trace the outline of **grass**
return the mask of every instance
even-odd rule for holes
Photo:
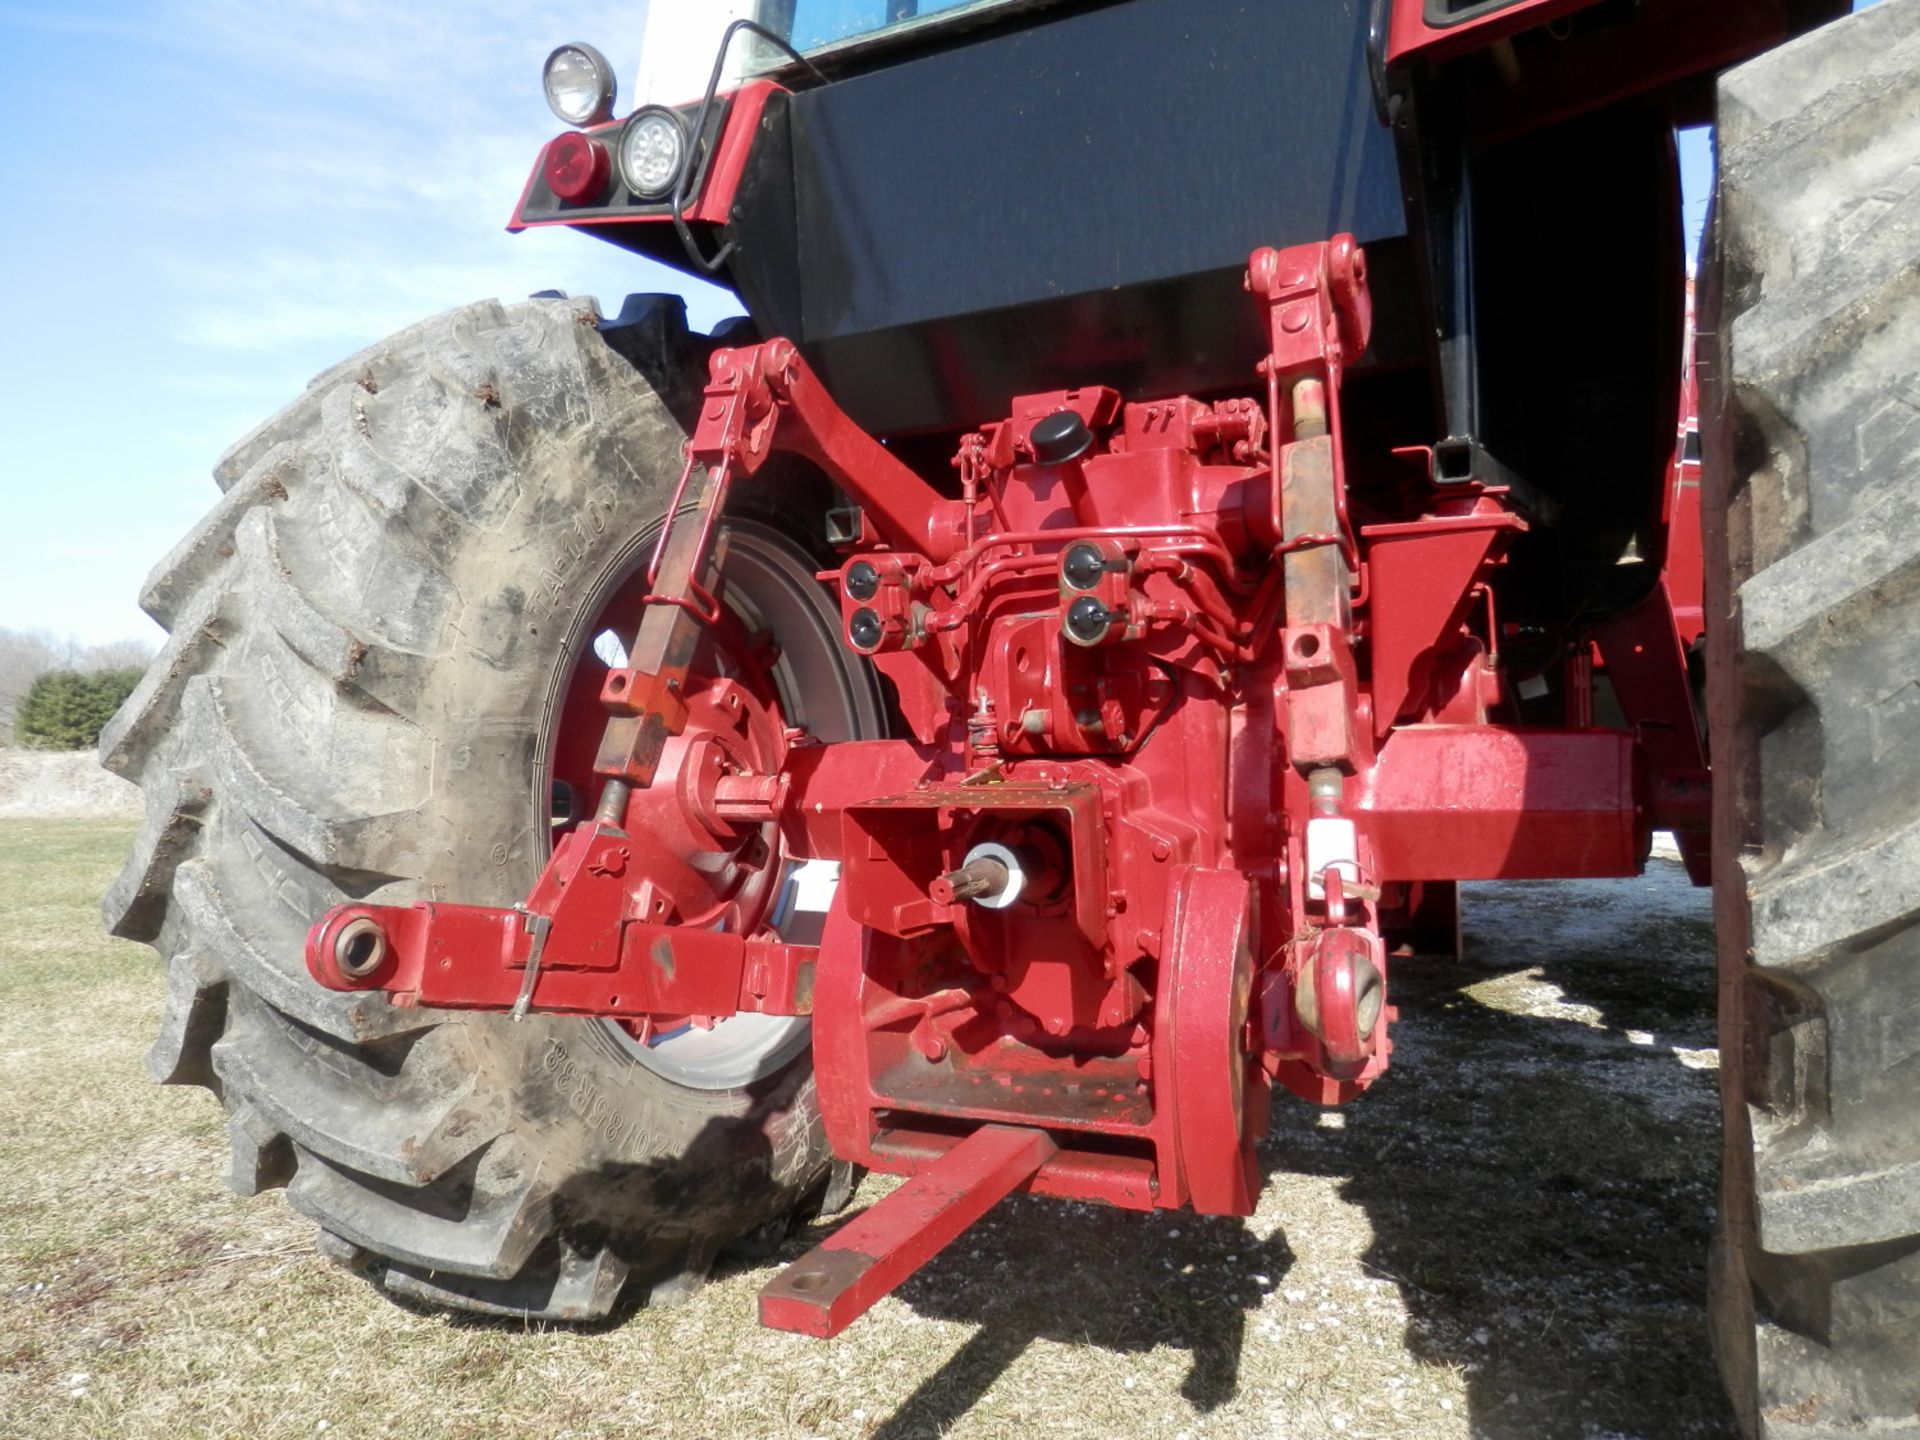
[[[119,823],[0,821],[0,1397],[0,1436],[655,1436],[1470,1437],[1719,1437],[1733,1434],[1707,1355],[1701,1309],[1714,1154],[1710,948],[1705,905],[1669,864],[1632,884],[1481,887],[1469,911],[1470,955],[1462,965],[1407,961],[1396,968],[1397,1068],[1355,1107],[1325,1115],[1279,1100],[1260,1210],[1247,1221],[1132,1216],[1023,1199],[1007,1202],[841,1340],[826,1345],[757,1329],[752,1299],[774,1264],[728,1270],[688,1303],[582,1332],[415,1314],[315,1255],[308,1225],[275,1195],[241,1201],[224,1190],[225,1120],[207,1094],[151,1086],[140,1059],[159,1018],[162,978],[149,950],[102,937],[95,905],[131,832]]]

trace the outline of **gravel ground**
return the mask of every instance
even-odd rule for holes
[[[149,1086],[138,1062],[159,1013],[161,979],[146,950],[101,939],[92,908],[131,832],[124,823],[0,822],[0,1189],[0,1433],[31,1436],[580,1436],[1081,1437],[1458,1437],[1683,1440],[1734,1434],[1706,1352],[1702,1305],[1716,1144],[1708,904],[1667,861],[1636,882],[1474,887],[1467,961],[1398,963],[1395,1070],[1369,1095],[1340,1113],[1282,1101],[1262,1154],[1270,1175],[1257,1213],[1246,1222],[1128,1215],[1018,1198],[1005,1204],[840,1340],[825,1345],[755,1327],[754,1292],[826,1229],[797,1237],[780,1257],[733,1262],[690,1302],[580,1332],[408,1312],[313,1254],[308,1226],[275,1195],[242,1202],[221,1189],[226,1127],[207,1095]],[[886,1190],[870,1178],[855,1205]]]
[[[93,751],[67,752],[0,748],[0,819],[66,818],[137,819],[140,814],[140,794],[134,785],[102,769]]]

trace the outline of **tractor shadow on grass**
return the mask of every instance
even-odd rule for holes
[[[1394,998],[1401,1008],[1394,1072],[1336,1120],[1282,1096],[1260,1158],[1271,1187],[1294,1173],[1328,1178],[1363,1212],[1373,1236],[1360,1260],[1366,1274],[1397,1286],[1408,1318],[1402,1345],[1409,1360],[1464,1375],[1472,1434],[1498,1440],[1567,1436],[1734,1437],[1705,1336],[1705,1264],[1717,1165],[1712,938],[1707,903],[1672,865],[1658,863],[1643,881],[1475,887],[1468,899],[1466,959],[1397,961]],[[873,1432],[883,1440],[946,1434],[1038,1340],[1098,1347],[1124,1354],[1178,1346],[1193,1357],[1180,1394],[1202,1415],[1235,1397],[1251,1317],[1316,1242],[1310,1217],[1260,1239],[1243,1222],[1178,1215],[1142,1216],[1018,1197],[1005,1202],[896,1293],[920,1315],[974,1326],[976,1331]],[[784,1258],[796,1258],[846,1217],[793,1236]],[[1267,1313],[1288,1326],[1302,1313],[1280,1305]],[[1330,1341],[1312,1363],[1336,1366]]]
[[[1152,1216],[1016,1195],[1003,1202],[894,1293],[921,1316],[975,1326],[973,1335],[915,1389],[873,1433],[874,1440],[908,1440],[945,1434],[1034,1343],[1042,1340],[1141,1355],[1163,1345],[1186,1350],[1191,1358],[1179,1392],[1197,1412],[1211,1412],[1235,1396],[1248,1317],[1280,1285],[1295,1259],[1283,1235],[1259,1240],[1240,1220],[1182,1214]],[[835,1225],[823,1224],[796,1238],[795,1253],[829,1234]]]
[[[1718,1174],[1714,961],[1709,902],[1673,864],[1656,861],[1642,880],[1470,887],[1463,961],[1400,960],[1392,978],[1401,1013],[1394,1070],[1330,1129],[1302,1106],[1280,1104],[1262,1158],[1271,1173],[1295,1171],[1338,1179],[1342,1196],[1364,1208],[1375,1236],[1362,1263],[1398,1286],[1409,1317],[1405,1349],[1420,1361],[1464,1371],[1473,1434],[1493,1440],[1535,1440],[1544,1436],[1737,1437],[1707,1344],[1706,1263]]]

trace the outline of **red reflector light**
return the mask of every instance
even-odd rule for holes
[[[556,197],[566,203],[581,203],[600,199],[605,193],[610,172],[610,155],[601,144],[578,132],[566,132],[550,143],[543,160],[544,179]]]

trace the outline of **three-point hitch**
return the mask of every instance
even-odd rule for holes
[[[605,1016],[647,1036],[740,1013],[810,1017],[821,1108],[840,1159],[915,1178],[766,1288],[767,1324],[835,1334],[1009,1190],[1228,1215],[1251,1211],[1272,1083],[1320,1104],[1347,1100],[1379,1078],[1391,1054],[1390,942],[1465,880],[1497,876],[1633,874],[1646,845],[1661,804],[1702,769],[1690,716],[1656,757],[1623,732],[1494,723],[1503,695],[1489,574],[1530,521],[1498,474],[1436,466],[1430,451],[1400,452],[1418,518],[1368,519],[1350,505],[1338,405],[1344,367],[1366,347],[1371,317],[1364,256],[1346,236],[1253,256],[1246,280],[1266,327],[1265,400],[1127,402],[1100,386],[1016,398],[1007,417],[963,438],[945,494],[851,422],[787,341],[716,352],[684,472],[649,566],[650,593],[624,664],[605,673],[596,812],[560,834],[544,873],[520,906],[343,904],[312,928],[307,964],[324,986],[386,992],[395,1004]],[[726,624],[716,543],[722,507],[777,451],[805,456],[850,498],[835,571],[845,642],[891,682],[906,736],[828,745],[781,723],[765,692],[692,664],[703,636]],[[803,942],[775,923],[798,864],[839,867],[823,927]],[[1685,668],[1670,623],[1634,638],[1651,690],[1668,695]],[[717,886],[730,923],[712,923]]]

